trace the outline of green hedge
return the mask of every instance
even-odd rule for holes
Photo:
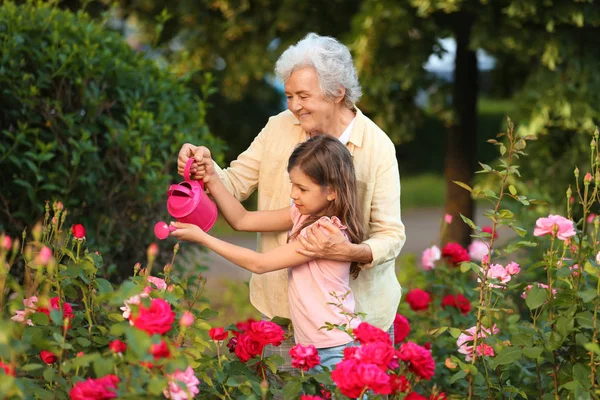
[[[119,35],[106,29],[83,12],[71,13],[39,2],[19,6],[6,1],[0,9],[0,229],[15,235],[23,229],[26,222],[42,216],[44,200],[61,200],[73,212],[70,217],[71,223],[83,223],[90,233],[90,246],[110,255],[108,261],[129,269],[152,239],[152,226],[158,220],[166,217],[166,193],[169,183],[179,180],[176,174],[176,154],[182,143],[189,141],[208,145],[218,157],[225,146],[210,134],[205,121],[206,103],[167,69],[161,68],[144,54],[134,52]]]

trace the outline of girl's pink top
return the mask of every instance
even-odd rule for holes
[[[330,331],[326,329],[321,329],[327,322],[340,325],[348,323],[348,318],[341,312],[354,313],[355,307],[354,297],[350,287],[350,262],[321,259],[315,259],[303,264],[288,269],[288,292],[291,318],[293,325],[296,344],[313,345],[317,348],[324,348],[342,345],[352,341],[351,336],[336,328]],[[291,205],[291,217],[294,224],[292,232],[302,225],[309,215],[302,215],[295,205]],[[323,219],[329,220],[344,232],[345,228],[337,217],[322,217],[316,224]],[[333,291],[341,300],[347,292],[341,309],[334,305],[340,302],[331,294]],[[351,321],[351,328],[357,327],[360,321],[357,317]],[[306,228],[301,231],[300,235],[306,235]]]

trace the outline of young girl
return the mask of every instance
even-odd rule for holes
[[[206,171],[205,184],[213,196],[223,216],[234,229],[240,231],[266,232],[291,231],[287,244],[266,253],[260,253],[225,242],[211,236],[193,224],[172,223],[177,229],[170,234],[178,239],[200,243],[235,264],[257,274],[288,268],[288,294],[295,341],[303,345],[314,345],[319,351],[323,365],[331,367],[342,359],[343,348],[352,343],[351,336],[338,329],[329,330],[321,329],[327,322],[335,324],[348,324],[348,318],[344,313],[354,313],[355,302],[349,284],[351,275],[355,278],[360,270],[356,263],[319,259],[312,259],[297,252],[302,246],[296,239],[299,235],[304,235],[306,228],[325,219],[329,220],[346,234],[352,243],[361,243],[364,238],[354,167],[351,155],[343,144],[337,139],[328,135],[318,135],[296,147],[289,160],[288,171],[292,187],[291,194],[292,206],[279,210],[248,212],[227,190],[213,168]],[[361,322],[354,318],[350,327],[356,327]],[[342,300],[342,308],[334,306]]]

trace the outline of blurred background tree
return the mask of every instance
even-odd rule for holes
[[[473,185],[476,160],[487,162],[493,158],[493,148],[484,142],[501,130],[505,114],[510,114],[522,134],[538,134],[539,140],[529,150],[536,155],[529,158],[522,171],[531,187],[518,189],[533,191],[538,198],[561,197],[567,172],[560,169],[562,159],[570,159],[587,146],[598,117],[598,51],[600,10],[594,0],[563,0],[550,3],[539,0],[510,1],[456,0],[335,0],[323,3],[263,0],[228,1],[224,0],[177,1],[157,0],[121,0],[111,9],[109,0],[64,0],[59,6],[75,10],[83,8],[95,16],[107,18],[107,26],[122,33],[131,46],[169,65],[170,70],[184,78],[199,92],[206,70],[214,73],[216,92],[206,119],[212,131],[227,143],[226,162],[245,149],[266,122],[267,118],[284,108],[280,83],[274,82],[272,74],[275,61],[284,49],[312,31],[337,37],[351,47],[364,91],[359,107],[389,134],[395,142],[403,181],[403,204],[410,204],[414,185],[426,173],[433,173],[432,184],[424,189],[432,193],[445,181],[444,198],[431,197],[426,204],[443,207],[446,213],[473,216],[474,204],[468,193],[451,182],[458,180]],[[445,239],[468,243],[470,232],[465,224],[453,224]],[[441,58],[446,66],[442,71],[431,66]]]

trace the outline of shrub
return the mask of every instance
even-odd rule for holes
[[[14,234],[22,230],[27,222],[42,216],[44,199],[60,199],[73,212],[73,220],[84,223],[90,233],[91,242],[103,253],[107,253],[107,262],[124,261],[123,265],[133,265],[133,254],[138,254],[149,240],[154,222],[166,217],[165,193],[170,182],[179,180],[175,175],[175,156],[182,143],[188,141],[205,144],[219,157],[223,144],[210,134],[204,120],[207,103],[185,86],[185,82],[146,57],[131,50],[121,37],[93,21],[83,12],[72,13],[41,3],[18,6],[7,1],[0,8],[0,87],[2,91],[0,99],[0,228]]]

